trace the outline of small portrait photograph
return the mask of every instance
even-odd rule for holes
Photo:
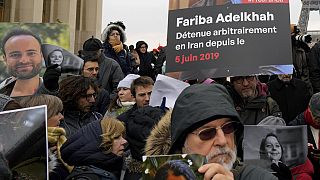
[[[256,126],[246,125],[244,128],[244,141],[243,139],[244,162],[248,164],[257,165],[268,170],[272,172],[271,168],[271,164],[275,164],[279,167],[279,163],[283,163],[290,168],[304,163],[306,159],[307,155],[307,133],[306,126]]]
[[[83,65],[83,60],[79,57],[74,54],[71,53],[65,49],[61,47],[55,45],[47,44],[43,44],[42,46],[42,50],[45,62],[46,67],[48,67],[57,64],[62,73],[69,74],[74,74],[78,75],[80,72]]]
[[[172,179],[187,180],[203,179],[203,175],[197,172],[198,168],[206,163],[206,159],[205,156],[198,155],[194,154],[178,154],[174,155],[170,155],[148,156],[143,156],[143,173],[142,180],[168,180]]]
[[[48,179],[48,170],[47,153],[48,145],[46,117],[47,117],[47,106],[37,106],[33,107],[14,110],[0,112],[0,151],[4,156],[12,173],[20,177],[20,175],[27,175],[28,179]]]
[[[64,58],[64,57],[62,49],[55,49],[49,53],[47,58],[48,62],[48,66],[50,66],[54,64],[58,64],[60,67],[63,62]]]

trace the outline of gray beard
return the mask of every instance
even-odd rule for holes
[[[210,151],[206,156],[207,161],[209,162],[209,160],[217,154],[222,153],[227,153],[231,158],[230,162],[225,162],[223,157],[221,157],[215,162],[213,163],[217,163],[221,165],[228,170],[231,170],[233,166],[233,165],[236,161],[236,147],[234,148],[235,150],[230,149],[232,148],[224,147],[216,147],[217,150],[214,152]],[[194,152],[189,148],[189,147],[187,143],[185,141],[184,147],[182,151],[187,154],[198,154]]]
[[[22,73],[22,74],[17,73],[15,69],[11,68],[8,68],[8,70],[9,74],[13,76],[14,77],[15,77],[20,80],[23,80],[30,79],[36,76],[40,73],[41,69],[41,63],[40,63],[36,65],[35,65],[32,70],[32,71],[27,74]]]

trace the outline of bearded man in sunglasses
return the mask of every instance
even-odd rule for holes
[[[243,129],[239,116],[233,105],[233,102],[224,86],[217,84],[212,84],[208,85],[202,84],[197,84],[188,87],[182,91],[175,103],[171,116],[165,116],[161,119],[148,138],[145,150],[147,155],[164,154],[178,154],[176,153],[199,154],[207,157],[207,164],[200,167],[198,171],[204,174],[204,179],[227,180],[239,179],[240,180],[272,180],[277,178],[267,171],[254,166],[244,165],[240,164],[237,160],[236,149],[236,140],[238,135],[242,133]],[[164,136],[171,140],[171,146],[167,149],[168,140],[163,139]]]

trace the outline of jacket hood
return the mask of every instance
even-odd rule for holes
[[[146,49],[148,49],[148,44],[144,41],[138,41],[136,44],[136,48],[135,48],[137,51],[144,43],[146,45]],[[140,51],[138,51],[138,52],[139,52]]]
[[[145,154],[146,155],[148,156],[153,155],[165,155],[169,153],[169,151],[171,144],[171,131],[170,133],[171,118],[172,110],[168,111],[167,111],[165,115],[161,118],[157,125],[152,129],[150,134],[146,141],[145,150],[144,148]]]
[[[219,84],[195,84],[184,89],[177,99],[174,107],[172,112],[171,121],[171,127],[172,145],[170,149],[170,153],[175,153],[176,151],[180,151],[185,139],[187,134],[207,123],[214,120],[225,117],[228,117],[236,121],[241,122],[238,114],[234,107],[233,101],[230,96],[228,92],[224,86]]]
[[[268,87],[265,83],[262,83],[258,81],[257,84],[258,96],[267,96],[269,94]]]
[[[109,25],[103,30],[102,37],[103,42],[105,42],[106,44],[108,36],[112,31],[112,30],[116,30],[119,31],[120,35],[120,39],[122,43],[125,43],[127,39],[125,31],[119,26],[115,24],[111,24]]]
[[[138,108],[135,112],[131,113],[126,124],[126,138],[129,144],[131,154],[134,159],[142,161],[143,151],[146,141],[145,141],[148,137],[149,136],[152,129],[158,122],[165,113],[166,112],[162,109],[157,107],[146,106],[148,107]]]

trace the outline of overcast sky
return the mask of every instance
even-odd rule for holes
[[[102,27],[102,31],[110,21],[116,21],[120,20],[123,21],[127,28],[126,31],[128,39],[126,43],[127,45],[134,44],[134,46],[137,41],[142,40],[146,41],[149,45],[149,50],[151,50],[159,45],[166,45],[167,22],[168,14],[168,4],[169,0],[103,0],[103,8]],[[291,23],[297,24],[300,13],[301,7],[301,0],[289,0],[290,4],[290,15]],[[319,11],[315,12],[311,12],[309,22],[308,30],[320,30],[320,18]]]

